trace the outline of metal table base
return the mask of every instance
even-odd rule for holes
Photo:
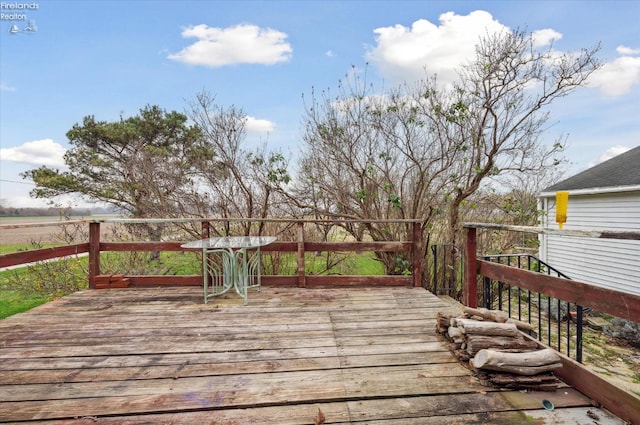
[[[260,247],[276,241],[276,237],[219,237],[190,242],[182,245],[183,248],[202,248],[204,302],[207,303],[210,298],[224,294],[233,288],[237,294],[243,298],[244,305],[248,305],[248,290],[255,287],[260,291],[261,281],[261,262]]]

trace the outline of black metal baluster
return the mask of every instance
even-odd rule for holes
[[[539,332],[538,339],[540,341],[542,341],[542,325],[541,320],[542,304],[541,293],[538,293],[537,297],[538,299],[537,309],[538,321],[538,334]],[[539,261],[537,263],[536,270],[539,274],[541,271],[541,262]]]
[[[439,275],[438,266],[437,249],[437,245],[433,245],[432,248],[434,266],[433,267],[433,272],[434,280],[433,284],[434,294],[438,295],[438,283]]]
[[[571,357],[570,351],[571,339],[571,321],[572,323],[570,309],[571,304],[567,301],[567,315],[568,313],[567,320],[567,357]]]
[[[528,323],[531,323],[531,290],[528,290],[527,304],[528,312]],[[531,271],[531,255],[527,255],[527,270]]]
[[[583,313],[583,307],[579,305],[576,306],[577,315],[576,328],[577,326],[576,333],[576,361],[582,364],[582,348],[583,326],[583,321],[582,317]]]
[[[518,304],[518,320],[522,320],[521,313],[521,288],[519,287],[517,288]],[[517,259],[518,268],[520,269],[521,267],[521,256],[518,256]]]
[[[551,346],[551,297],[547,296],[547,307],[548,311],[547,316],[548,314],[547,323],[547,330],[548,334],[547,339],[547,345]]]
[[[512,305],[511,298],[511,286],[509,283],[508,290],[508,317],[511,317],[511,303]],[[506,257],[507,261],[507,266],[511,266],[511,257],[509,256]]]
[[[483,277],[484,293],[485,300],[484,301],[484,307],[490,310],[492,309],[492,292],[491,294],[492,280],[487,277]]]

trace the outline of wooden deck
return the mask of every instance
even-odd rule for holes
[[[470,371],[457,362],[435,332],[435,315],[452,307],[421,288],[357,289],[289,289],[268,287],[250,293],[249,306],[242,306],[241,298],[230,294],[203,305],[200,288],[180,288],[87,290],[0,321],[0,423],[61,424],[348,424],[496,424],[543,423],[624,424],[605,410],[594,408],[589,399],[568,386],[552,393],[509,391],[480,385]],[[550,399],[556,407],[552,412],[542,409],[542,399]]]

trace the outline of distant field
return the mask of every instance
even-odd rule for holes
[[[56,216],[41,216],[39,217],[0,217],[0,226],[4,225],[22,225],[52,223],[52,226],[25,227],[14,229],[3,229],[0,227],[0,244],[19,244],[35,242],[52,242],[55,235],[59,234],[60,230],[58,224],[64,224],[67,220],[62,220]],[[72,216],[69,220],[91,220],[109,218],[116,218],[119,216],[113,215],[99,215],[95,216]]]
[[[49,223],[58,222],[62,222],[59,217],[51,216],[45,217],[0,217],[0,225],[7,225],[30,224]],[[84,218],[72,218],[72,220],[78,220]]]
[[[67,219],[61,220],[59,216],[35,216],[33,217],[0,217],[0,225],[34,224],[45,223],[64,223]],[[112,218],[118,218],[121,216],[115,215],[88,215],[86,216],[72,216],[68,219],[72,220],[90,220]]]

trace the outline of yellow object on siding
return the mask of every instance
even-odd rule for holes
[[[569,192],[567,191],[557,191],[556,194],[556,221],[558,224],[560,229],[562,229],[564,224],[567,220],[567,212]]]

